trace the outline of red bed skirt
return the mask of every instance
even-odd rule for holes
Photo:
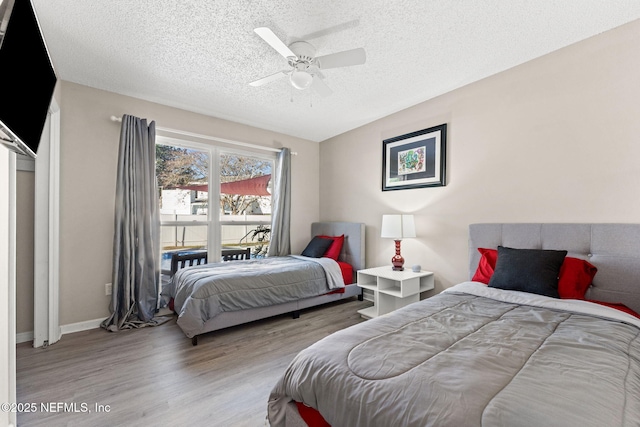
[[[305,405],[299,402],[295,402],[299,413],[304,422],[310,427],[332,427],[324,419],[320,413],[315,409]]]
[[[338,261],[339,266],[341,271],[345,286],[353,283],[353,268],[350,264],[340,261]],[[343,293],[345,292],[344,288],[340,288],[332,291],[327,294],[339,293]]]

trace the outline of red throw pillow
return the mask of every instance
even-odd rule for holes
[[[590,302],[591,302],[616,309],[622,311],[631,315],[635,317],[640,318],[640,314],[623,304],[619,303],[610,303],[601,301],[593,300],[586,300]]]
[[[561,299],[584,299],[584,296],[594,277],[598,269],[587,261],[571,257],[565,257],[565,259],[559,273],[558,292]],[[493,274],[497,260],[497,250],[485,248],[478,248],[481,258],[477,269],[472,280],[487,284]]]
[[[472,279],[472,281],[482,282],[480,283],[488,284],[490,279],[494,272],[497,259],[497,250],[491,249],[482,248],[478,248],[479,253],[480,251],[481,257],[478,267]]]
[[[560,270],[559,276],[558,291],[562,299],[584,299],[585,294],[591,283],[597,271],[596,267],[587,261],[571,257],[566,257]]]
[[[331,239],[334,241],[325,252],[323,257],[331,258],[337,261],[340,255],[342,248],[344,240],[344,234],[340,236],[329,236],[323,235],[317,236],[321,238]]]

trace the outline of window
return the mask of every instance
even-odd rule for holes
[[[251,248],[252,257],[264,257],[267,252],[270,234],[271,216],[271,175],[273,163],[273,159],[255,157],[234,153],[221,153],[219,157],[220,177],[220,206],[221,242],[222,250]]]
[[[269,242],[271,218],[271,177],[275,156],[249,153],[158,137],[156,147],[156,175],[158,180],[161,229],[162,270],[165,275],[169,273],[172,254],[207,250],[210,260],[220,260],[224,250],[251,248],[252,257],[262,257],[266,255]]]

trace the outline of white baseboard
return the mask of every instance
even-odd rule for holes
[[[81,322],[64,325],[60,325],[60,331],[61,335],[88,330],[93,329],[99,328],[104,318],[100,318]],[[16,333],[16,343],[21,343],[31,341],[33,341],[34,337],[34,331]]]
[[[61,335],[93,329],[99,328],[101,323],[105,320],[105,318],[101,318],[70,324],[64,325],[60,325]]]
[[[16,335],[16,344],[22,343],[25,342],[33,341],[34,337],[34,335],[33,331],[28,331],[30,332],[26,332],[18,333]]]

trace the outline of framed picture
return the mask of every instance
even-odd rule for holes
[[[446,186],[445,166],[446,162],[446,123],[438,126],[383,140],[382,191],[427,187]]]

